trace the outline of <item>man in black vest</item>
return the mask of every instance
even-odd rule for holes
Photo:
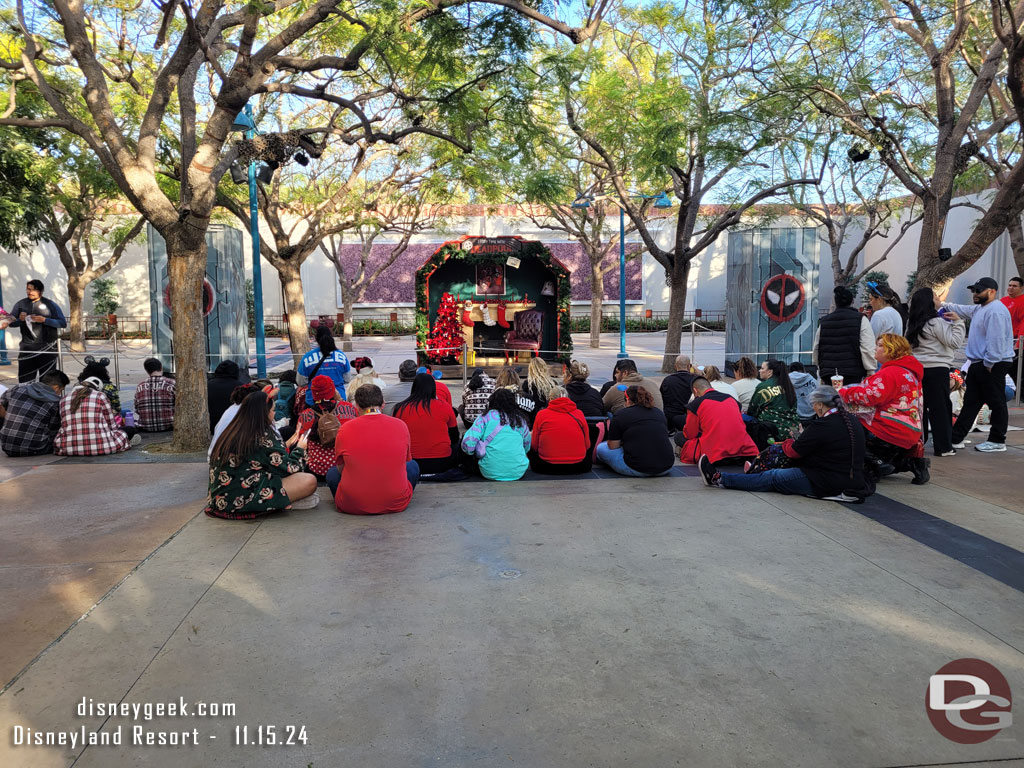
[[[59,330],[66,327],[67,322],[59,306],[49,299],[43,297],[44,285],[39,279],[32,279],[26,284],[26,298],[19,300],[10,311],[10,319],[0,320],[0,328],[15,327],[21,329],[21,339],[18,358],[19,366],[18,377],[19,383],[33,382],[57,367],[57,342]]]
[[[854,292],[844,286],[837,286],[834,290],[836,310],[821,319],[813,347],[813,361],[819,368],[819,375],[823,383],[829,384],[833,375],[843,376],[843,386],[863,381],[865,376],[874,372],[878,366],[874,354],[875,340],[869,319],[851,306],[854,299]]]

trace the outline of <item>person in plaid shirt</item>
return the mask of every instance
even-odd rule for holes
[[[125,451],[132,445],[137,445],[141,440],[137,433],[130,438],[127,431],[119,427],[109,400],[102,392],[103,382],[94,377],[88,377],[60,401],[61,425],[54,442],[54,454],[69,456],[90,456],[111,454]]]
[[[139,384],[135,390],[134,401],[135,423],[140,430],[154,432],[166,431],[173,428],[175,393],[175,381],[164,376],[161,362],[154,357],[144,360],[144,368],[148,375],[147,379]]]
[[[38,382],[20,384],[0,394],[0,405],[6,412],[0,431],[0,446],[10,457],[42,455],[52,452],[54,439],[60,426],[59,413],[59,402],[65,386],[70,382],[68,378],[61,370],[53,369],[42,376]]]

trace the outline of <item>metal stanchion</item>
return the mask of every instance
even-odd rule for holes
[[[63,355],[62,340],[59,334],[58,334],[56,342],[56,346],[58,362],[58,366],[59,370],[64,371],[64,364]]]
[[[691,321],[691,354],[690,356],[691,362],[695,359],[695,321]]]
[[[1021,404],[1021,395],[1022,383],[1024,383],[1024,379],[1022,379],[1022,367],[1024,367],[1024,336],[1018,337],[1018,353],[1017,368],[1015,382],[1016,389],[1015,400],[1015,404],[1018,408]]]
[[[467,344],[464,342],[462,346],[462,379],[463,389],[465,389],[467,381],[468,353]]]
[[[114,375],[117,388],[120,389],[119,362],[119,354],[117,338],[117,333],[116,331],[112,333],[113,349]]]

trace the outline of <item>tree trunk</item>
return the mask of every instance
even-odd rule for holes
[[[174,421],[173,449],[182,452],[204,452],[210,441],[210,429],[207,396],[207,360],[202,318],[202,287],[206,264],[206,249],[204,233],[200,233],[196,244],[194,236],[185,242],[175,236],[165,237],[168,249],[168,276],[171,298],[171,320],[176,380],[176,403]]]
[[[1016,269],[1015,275],[1018,276],[1024,275],[1024,228],[1020,217],[1012,218],[1007,228],[1010,240],[1011,248]]]
[[[74,276],[69,273],[67,286],[69,302],[69,312],[68,323],[71,351],[85,352],[84,317],[83,305],[85,286],[80,276]]]
[[[350,353],[353,349],[353,318],[355,298],[355,291],[343,288],[343,306],[344,318],[342,342],[342,351]]]
[[[301,277],[301,265],[286,261],[284,266],[278,268],[279,279],[282,287],[285,304],[285,311],[288,316],[288,334],[294,366],[297,370],[302,357],[309,351],[309,335],[306,320],[303,289]]]
[[[680,353],[680,345],[685,311],[690,265],[689,260],[676,256],[676,261],[669,280],[670,292],[670,303],[668,323],[664,354],[661,372],[666,374],[671,373],[675,370],[675,359]]]
[[[596,349],[600,347],[602,311],[604,295],[604,275],[601,269],[601,265],[591,263],[592,298],[590,328],[590,347]]]

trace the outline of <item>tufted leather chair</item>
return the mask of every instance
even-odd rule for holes
[[[513,329],[505,335],[505,349],[518,351],[527,350],[540,352],[543,330],[543,311],[532,309],[518,312],[513,316]]]

